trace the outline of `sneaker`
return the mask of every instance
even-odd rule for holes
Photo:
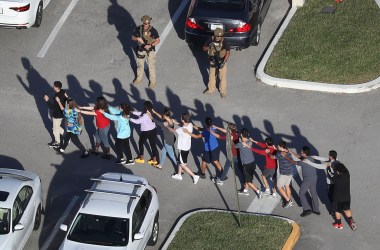
[[[65,150],[61,148],[59,148],[59,152],[62,153],[64,153]]]
[[[171,176],[172,178],[178,180],[182,180],[182,176],[177,174],[175,174]]]
[[[200,177],[198,175],[194,175],[193,178],[193,183],[196,184],[198,183],[196,182],[198,182]],[[181,178],[182,181],[182,176],[180,176]]]
[[[249,194],[248,190],[240,190],[239,189],[238,194],[241,195],[249,196]]]
[[[343,229],[343,225],[341,222],[340,224],[335,222],[331,224],[333,225],[332,226],[335,228],[339,229]]]
[[[303,210],[303,211],[300,215],[301,217],[305,217],[313,213],[312,212],[309,208],[308,210]]]
[[[89,152],[87,151],[86,151],[79,157],[83,158],[87,158],[89,156]]]
[[[229,178],[227,176],[222,179],[219,180],[224,181],[225,181]]]
[[[135,161],[133,160],[128,160],[127,162],[126,160],[126,165],[134,165],[135,163]]]
[[[61,144],[55,141],[54,141],[50,143],[48,143],[48,144],[49,147],[54,148],[62,146],[61,145]]]
[[[125,164],[127,161],[123,158],[119,160],[115,163],[120,164]]]
[[[322,214],[318,211],[311,211],[315,214],[318,215]]]
[[[355,231],[357,230],[357,226],[354,220],[352,219],[350,219],[349,224],[352,230]]]
[[[258,190],[260,191],[256,192],[258,199],[261,199],[263,196],[262,191]]]
[[[142,80],[135,79],[133,82],[133,84],[137,84],[136,85],[142,82],[140,81]]]
[[[201,179],[206,179],[206,175],[203,173],[201,173],[196,175],[199,175]]]
[[[219,185],[223,185],[223,181],[222,181],[217,177],[215,178],[213,178],[212,181],[213,183]]]
[[[139,164],[145,163],[145,160],[144,159],[136,158],[134,159],[135,163],[141,163]]]
[[[149,160],[148,163],[148,164],[153,165],[157,165],[158,163],[158,162],[153,160]]]
[[[271,195],[270,189],[265,189],[265,190],[264,194],[268,196]]]
[[[207,89],[203,91],[203,94],[207,94],[205,95],[210,94],[211,94],[215,92],[215,90],[213,91],[209,91],[211,90]]]
[[[226,98],[226,94],[220,94],[221,98]]]
[[[290,200],[286,202],[284,208],[286,208],[291,207],[293,203],[292,200]]]
[[[268,197],[277,198],[277,193],[273,193]]]
[[[148,86],[148,87],[152,89],[156,86],[156,82],[150,82]]]

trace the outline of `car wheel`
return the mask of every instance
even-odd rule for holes
[[[159,229],[158,214],[157,214],[155,218],[152,231],[151,236],[149,239],[148,244],[149,246],[153,246],[156,245],[156,244],[158,240]]]
[[[41,215],[42,213],[41,204],[40,204],[37,209],[35,217],[33,230],[38,230],[40,226],[41,222]]]
[[[261,32],[261,22],[258,22],[256,31],[254,36],[251,41],[251,43],[253,46],[257,46],[259,44]]]
[[[42,23],[43,7],[42,3],[40,3],[37,9],[36,15],[35,22],[33,26],[34,27],[40,27],[41,23]]]

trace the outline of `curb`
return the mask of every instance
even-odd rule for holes
[[[188,212],[181,216],[172,229],[170,233],[167,237],[165,241],[160,249],[163,250],[167,250],[170,244],[173,240],[177,232],[178,232],[182,225],[191,215],[202,212],[222,212],[227,213],[236,212],[238,211],[232,211],[220,209],[199,209],[197,210]],[[288,218],[275,215],[246,212],[240,212],[243,214],[247,214],[259,216],[269,216],[285,220],[292,225],[292,229],[291,233],[282,248],[282,250],[290,250],[294,247],[300,236],[300,228],[298,224],[294,221]]]
[[[350,94],[367,92],[376,89],[380,87],[380,77],[369,82],[365,83],[348,85],[344,85],[324,83],[305,81],[277,78],[267,75],[264,71],[265,67],[270,56],[283,33],[287,27],[290,21],[296,12],[298,7],[292,6],[286,18],[281,26],[275,36],[264,55],[257,69],[256,78],[261,80],[265,84],[275,87],[295,89],[302,90],[307,90],[324,92],[335,93],[346,93]],[[378,5],[380,6],[380,0],[375,0]]]

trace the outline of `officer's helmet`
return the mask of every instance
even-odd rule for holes
[[[150,16],[146,15],[144,15],[141,19],[142,23],[145,24],[150,24],[150,23],[152,19]]]

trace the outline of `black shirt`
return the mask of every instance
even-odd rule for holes
[[[333,178],[332,176],[332,180],[334,181],[334,188],[333,201],[338,202],[343,202],[350,201],[350,174],[348,173],[344,173],[339,175],[335,174]]]
[[[52,114],[53,118],[63,118],[64,116],[62,111],[59,106],[58,102],[56,101],[56,97],[60,97],[59,98],[63,106],[65,106],[67,101],[66,94],[67,93],[63,90],[59,90],[61,91],[55,93],[53,98],[53,102],[49,101],[47,101],[47,103],[52,110]]]
[[[222,49],[225,49],[226,51],[230,51],[230,47],[227,41],[225,40],[227,39],[223,39],[222,44]],[[205,46],[209,46],[210,43],[214,41],[214,37],[210,37],[212,38],[207,39],[205,43]]]
[[[159,35],[156,29],[152,26],[151,26],[150,30],[151,34],[151,38],[152,37],[155,39],[159,38]],[[136,28],[134,31],[133,36],[138,37],[142,37],[140,36],[141,32],[140,34],[140,29],[144,29],[143,28],[141,25],[137,27]]]

